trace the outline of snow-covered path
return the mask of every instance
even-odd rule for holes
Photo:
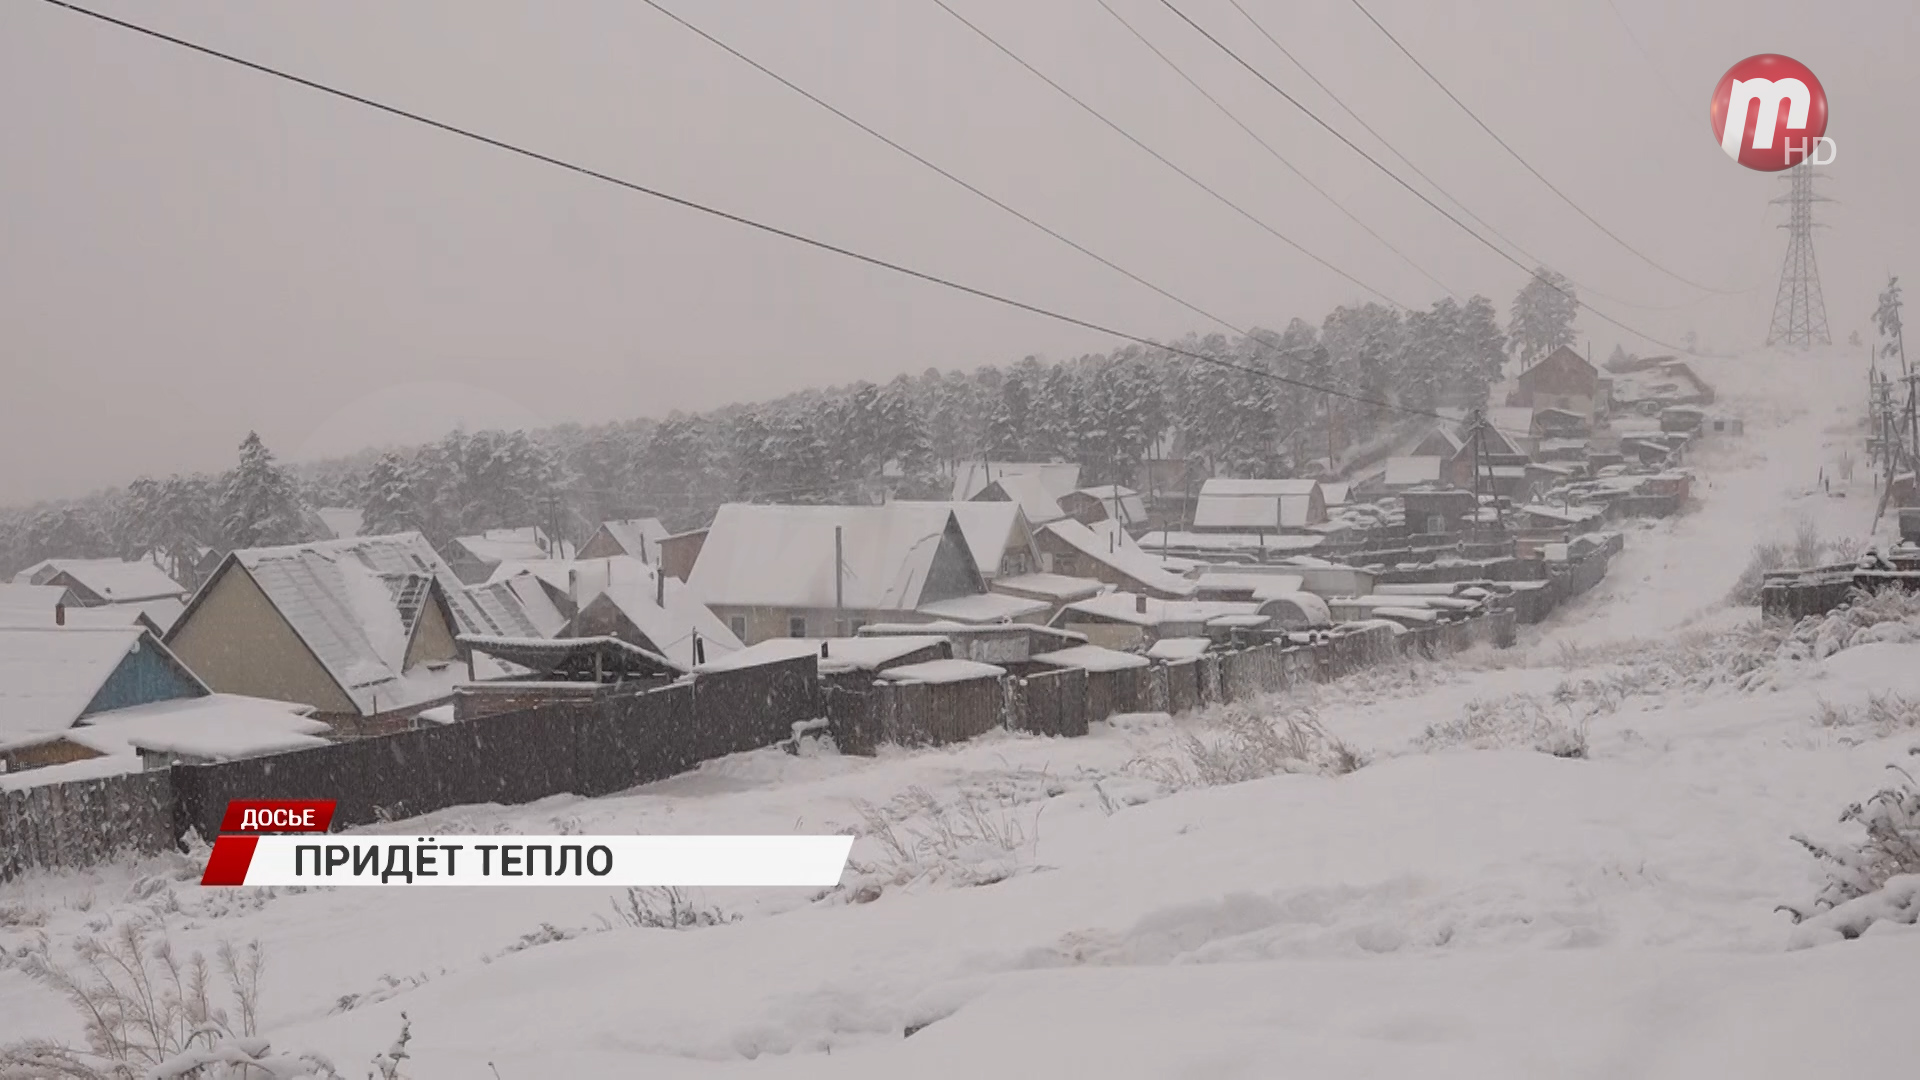
[[[1805,513],[1871,517],[1862,497],[1783,503],[1844,417],[1837,383],[1790,371],[1744,393],[1719,370],[1706,373],[1749,421],[1745,458],[1714,463],[1699,512],[1633,535],[1614,577],[1515,651],[1376,671],[1292,699],[1373,759],[1350,776],[1293,775],[1172,793],[1150,780],[1186,726],[1163,717],[1122,717],[1078,741],[994,736],[960,747],[863,759],[748,753],[616,798],[452,810],[393,829],[409,832],[825,831],[898,811],[901,829],[934,829],[922,796],[950,809],[970,807],[1025,841],[983,854],[1018,872],[987,886],[930,878],[861,903],[782,891],[714,892],[697,899],[745,916],[740,922],[673,933],[617,925],[606,889],[218,891],[176,880],[134,886],[168,860],[0,885],[0,946],[15,950],[45,931],[57,949],[110,918],[154,912],[181,947],[259,938],[269,959],[264,1018],[279,1047],[323,1049],[350,1075],[393,1038],[403,1009],[413,1024],[411,1077],[862,1077],[1095,1076],[1120,1080],[1183,1077],[1794,1077],[1906,1072],[1920,1050],[1909,1017],[1920,932],[1896,926],[1844,944],[1790,953],[1780,903],[1806,899],[1819,878],[1790,833],[1841,836],[1840,808],[1870,792],[1918,736],[1820,723],[1880,692],[1920,698],[1920,644],[1861,645],[1816,664],[1781,665],[1769,691],[1679,685],[1617,699],[1578,684],[1633,671],[1632,653],[1563,653],[1560,643],[1663,636],[1721,600],[1756,541]],[[1524,749],[1432,749],[1421,735],[1476,704],[1531,701],[1589,717],[1587,761]],[[0,960],[0,1035],[78,1035],[74,1014]],[[883,861],[881,847],[862,839],[855,861]],[[983,852],[963,849],[952,865],[972,867]]]

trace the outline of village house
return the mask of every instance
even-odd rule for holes
[[[752,645],[774,637],[852,636],[865,622],[926,622],[919,609],[928,604],[986,593],[988,589],[955,513],[945,504],[895,502],[879,506],[792,506],[728,504],[718,509],[687,582],[744,645]]]
[[[699,601],[689,585],[657,574],[645,582],[617,583],[599,590],[557,636],[565,638],[611,636],[657,654],[686,670],[719,660],[745,647],[739,636]]]
[[[1690,405],[1711,405],[1715,399],[1714,390],[1687,363],[1668,358],[1614,376],[1614,406],[1619,409],[1653,416],[1665,407]]]
[[[1470,531],[1478,505],[1476,497],[1471,490],[1442,489],[1423,491],[1408,491],[1403,495],[1406,526],[1409,535],[1431,535],[1454,534]]]
[[[1103,522],[1095,528],[1067,518],[1041,528],[1036,535],[1046,572],[1069,577],[1089,578],[1117,588],[1170,599],[1192,596],[1195,585],[1182,575],[1189,562],[1146,551],[1114,522]]]
[[[1443,482],[1447,458],[1430,455],[1416,456],[1396,456],[1387,459],[1379,483],[1380,488],[1390,492],[1403,492],[1409,489]]]
[[[69,590],[72,605],[82,607],[135,606],[164,631],[175,621],[184,607],[189,591],[149,560],[91,559],[46,559],[16,574],[13,579],[15,584],[57,586]]]
[[[1073,491],[1059,499],[1059,505],[1065,514],[1085,524],[1092,525],[1107,520],[1117,520],[1127,531],[1136,535],[1148,526],[1148,511],[1143,497],[1132,489],[1117,485],[1103,485]]]
[[[1114,592],[1067,606],[1050,626],[1082,635],[1088,643],[1125,652],[1148,647],[1165,638],[1208,637],[1208,624],[1225,616],[1257,615],[1259,606],[1254,602],[1166,600],[1125,592]]]
[[[670,535],[663,523],[657,517],[603,522],[580,548],[576,558],[589,559],[628,556],[650,565],[658,564],[660,560],[659,543]]]
[[[325,725],[304,717],[304,709],[279,702],[214,693],[144,626],[44,626],[0,626],[0,775],[11,781],[28,770],[33,784],[125,773],[174,760],[220,760],[321,744]]]
[[[474,584],[486,581],[501,562],[534,560],[547,558],[564,559],[573,557],[572,547],[563,540],[556,543],[538,526],[487,530],[478,535],[453,538],[447,546],[445,561],[460,582]]]
[[[419,533],[404,534],[235,551],[226,558],[168,634],[167,646],[214,690],[302,703],[342,731],[359,733],[394,728],[422,710],[450,699],[455,682],[476,676],[472,657],[454,641],[458,634],[535,639],[541,634],[505,583],[464,586]]]
[[[1319,482],[1311,479],[1238,479],[1214,478],[1204,482],[1196,502],[1192,527],[1194,532],[1296,532],[1326,521],[1328,516],[1324,493]]]
[[[1570,348],[1562,346],[1518,376],[1516,387],[1506,402],[1508,406],[1536,409],[1553,408],[1566,410],[1596,421],[1609,410],[1608,381],[1601,378],[1598,369]]]
[[[617,555],[598,558],[511,560],[499,564],[488,579],[488,585],[505,584],[521,599],[534,623],[545,629],[551,623],[553,633],[604,589],[614,584],[627,584],[654,588],[655,569],[635,556]]]

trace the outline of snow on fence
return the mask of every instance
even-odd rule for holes
[[[5,881],[28,869],[77,867],[103,861],[122,853],[153,854],[174,846],[176,824],[170,770],[158,769],[116,776],[0,792],[0,881]]]

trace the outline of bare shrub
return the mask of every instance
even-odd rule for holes
[[[885,804],[857,803],[863,824],[853,831],[873,844],[878,853],[877,861],[853,867],[865,887],[884,889],[927,880],[941,880],[965,887],[992,884],[1032,868],[1039,844],[1039,816],[1045,804],[1035,809],[1030,820],[1023,819],[1010,793],[995,798],[967,790],[945,803],[923,787],[913,786]]]
[[[1920,788],[1909,773],[1895,767],[1900,780],[1860,803],[1849,806],[1840,817],[1842,824],[1856,824],[1864,830],[1864,839],[1844,844],[1827,844],[1798,834],[1792,837],[1818,859],[1827,875],[1827,883],[1809,904],[1781,906],[1800,927],[1791,943],[1797,947],[1857,937],[1875,922],[1885,921],[1912,924],[1920,920]]]
[[[132,1080],[135,1076],[203,1080],[338,1078],[333,1066],[318,1055],[279,1055],[258,1032],[258,1004],[264,956],[256,941],[238,949],[224,942],[217,952],[217,967],[225,983],[224,1003],[214,989],[212,968],[200,952],[182,959],[163,936],[154,940],[138,920],[127,920],[105,939],[85,938],[75,945],[78,964],[70,967],[54,959],[45,938],[22,966],[28,975],[62,995],[83,1019],[86,1048],[45,1040],[31,1040],[0,1048],[0,1080],[61,1077],[65,1080]]]
[[[399,1071],[400,1063],[410,1058],[406,1048],[411,1039],[410,1020],[405,1012],[401,1012],[401,1029],[394,1042],[384,1051],[374,1056],[372,1063],[380,1080],[403,1080]]]
[[[1197,730],[1183,731],[1175,741],[1176,756],[1147,757],[1133,763],[1131,770],[1174,790],[1235,784],[1283,774],[1345,775],[1366,766],[1368,757],[1324,729],[1314,709],[1303,707],[1279,709],[1271,699],[1263,703],[1219,705],[1197,715]]]
[[[621,898],[610,901],[616,914],[622,923],[632,928],[681,930],[727,924],[740,921],[741,916],[716,907],[695,902],[680,889],[669,887],[630,887],[625,890],[624,903]]]
[[[1511,694],[1499,698],[1474,700],[1466,705],[1457,719],[1429,726],[1417,742],[1427,752],[1457,748],[1474,749],[1531,749],[1557,757],[1579,759],[1589,757],[1588,728],[1593,711],[1575,709],[1570,702],[1560,702],[1550,707],[1532,694]]]

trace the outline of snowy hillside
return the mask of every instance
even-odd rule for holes
[[[1920,929],[1883,921],[1858,940],[1814,945],[1777,906],[1810,901],[1826,877],[1793,833],[1832,843],[1859,836],[1839,815],[1883,785],[1920,739],[1920,606],[1823,659],[1723,603],[1757,542],[1790,541],[1805,520],[1827,537],[1865,537],[1875,509],[1867,470],[1815,493],[1856,433],[1863,397],[1853,360],[1763,354],[1698,364],[1747,434],[1697,456],[1699,509],[1633,532],[1607,581],[1506,650],[1390,667],[1265,703],[1304,752],[1250,735],[1244,711],[1119,718],[1077,741],[995,735],[964,746],[867,758],[753,752],[615,798],[459,809],[385,827],[394,834],[859,831],[843,886],[828,893],[712,890],[690,897],[702,926],[635,928],[663,898],[597,889],[201,890],[192,857],[25,878],[0,886],[0,1037],[82,1038],[82,1016],[27,971],[41,958],[72,968],[75,943],[138,916],[165,930],[177,954],[258,939],[265,957],[259,1027],[280,1051],[317,1050],[354,1077],[410,1023],[403,1077],[445,1078],[1182,1077],[1780,1077],[1904,1075],[1920,1057],[1912,1011]],[[1264,776],[1225,783],[1219,747],[1241,750]]]

